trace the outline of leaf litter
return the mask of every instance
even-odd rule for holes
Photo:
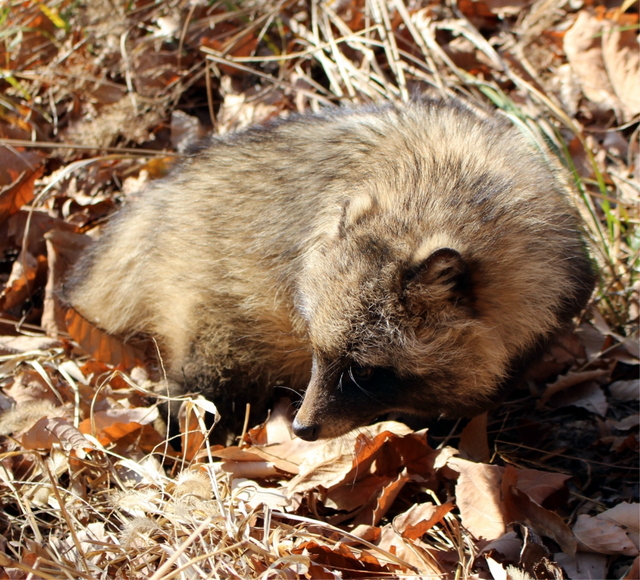
[[[317,2],[89,2],[13,0],[0,7],[2,70],[0,108],[0,493],[4,513],[0,522],[0,563],[2,578],[620,578],[639,577],[638,437],[638,251],[638,10],[634,3],[575,2],[348,0]],[[233,447],[211,446],[203,417],[213,404],[196,397],[181,403],[181,453],[169,445],[157,396],[163,392],[162,368],[153,343],[109,337],[58,300],[65,272],[127,197],[137,195],[149,180],[160,178],[205,135],[228,133],[253,123],[328,106],[404,100],[423,93],[465,96],[500,109],[573,172],[580,205],[602,269],[601,285],[577,330],[558,341],[523,386],[489,414],[456,425],[442,422],[417,431],[397,421],[383,421],[333,441],[304,442],[291,435],[292,402],[283,398],[262,426],[250,426]]]

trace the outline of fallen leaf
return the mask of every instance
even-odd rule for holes
[[[564,552],[570,555],[575,555],[577,547],[576,540],[571,530],[557,514],[542,507],[529,498],[526,493],[517,488],[519,471],[511,466],[506,466],[502,481],[502,493],[506,518],[510,522],[520,521],[529,525],[538,533],[552,539],[558,543]]]
[[[475,463],[461,458],[454,457],[447,462],[448,466],[460,473],[456,487],[456,503],[460,511],[462,523],[475,537],[493,540],[503,535],[507,529],[500,494],[500,485],[502,470],[499,466]]]
[[[636,41],[629,42],[627,34],[621,34],[618,24],[606,19],[600,19],[586,10],[581,10],[572,26],[566,33],[563,40],[563,46],[570,65],[579,82],[585,97],[602,110],[612,109],[625,121],[629,121],[640,109],[640,100],[637,95],[638,59]]]
[[[640,397],[640,379],[633,379],[635,380],[619,381],[615,381],[608,386],[609,392],[612,397],[621,401],[627,401],[638,400]]]
[[[640,113],[640,94],[638,83],[640,76],[640,54],[638,47],[637,30],[624,29],[617,23],[606,19],[603,23],[602,48],[603,62],[613,89],[622,104],[623,120],[627,121]]]
[[[606,369],[597,369],[589,371],[570,371],[565,374],[558,377],[556,381],[547,385],[544,392],[539,401],[539,405],[543,405],[554,395],[571,387],[606,376],[610,372]]]
[[[22,445],[27,449],[50,449],[56,444],[68,450],[74,449],[80,458],[84,457],[85,452],[94,449],[94,446],[86,439],[82,433],[64,418],[56,417],[52,418],[44,417],[35,423],[33,427],[23,434],[22,439]]]
[[[562,552],[554,554],[554,560],[566,571],[568,580],[601,580],[607,576],[607,560],[606,555],[582,552],[577,552],[574,557],[568,555]]]
[[[640,549],[640,504],[636,503],[631,503],[623,502],[601,513],[595,517],[605,520],[613,522],[624,528],[628,536],[632,540],[636,547]]]
[[[42,327],[52,336],[56,336],[61,332],[66,331],[65,315],[66,309],[59,297],[62,284],[70,265],[74,263],[81,252],[85,251],[92,241],[88,235],[62,230],[53,229],[45,234],[48,268],[48,273],[41,322]]]
[[[239,478],[232,481],[232,489],[236,497],[244,502],[253,509],[257,509],[265,505],[272,509],[284,510],[291,504],[291,500],[277,489],[261,486],[254,481],[249,479]]]
[[[315,542],[305,542],[291,551],[295,554],[308,554],[313,562],[318,565],[333,570],[341,571],[345,578],[371,578],[373,573],[379,576],[385,576],[391,572],[387,566],[381,565],[377,559],[370,555],[365,559],[359,558],[353,553],[349,547],[342,543],[337,545],[335,550],[328,546],[319,544]]]
[[[613,428],[620,430],[627,430],[635,428],[640,424],[640,413],[636,413],[617,421],[612,419],[607,419],[606,423]]]
[[[21,207],[30,202],[34,197],[34,186],[35,180],[42,176],[45,167],[41,165],[36,165],[21,171],[14,169],[7,170],[13,181],[9,184],[0,184],[0,223],[4,222],[8,217],[19,211]],[[10,167],[15,166],[16,162],[14,158],[13,163],[4,167]],[[19,157],[25,155],[25,153],[14,152]]]
[[[5,354],[9,354],[22,353],[34,351],[45,351],[54,348],[62,347],[62,343],[57,339],[45,336],[0,336],[0,355]]]
[[[423,548],[418,540],[413,540],[405,539],[393,529],[392,524],[387,524],[381,528],[381,533],[377,546],[393,554],[408,564],[409,570],[415,572],[419,570],[424,574],[428,572],[436,577],[442,577],[443,571],[438,566],[434,558],[431,553]]]
[[[145,358],[144,353],[138,349],[101,330],[79,314],[70,306],[65,317],[65,322],[69,333],[76,342],[88,353],[100,361],[130,369],[136,366],[141,366]]]
[[[43,255],[35,257],[28,252],[22,252],[13,263],[11,273],[5,288],[0,295],[0,310],[7,310],[20,305],[26,301],[40,284],[39,280],[46,271],[46,259]]]
[[[368,510],[363,510],[354,520],[354,524],[362,524],[377,525],[390,508],[404,486],[411,478],[405,469],[398,475],[396,479],[384,486],[377,495],[375,508],[369,513]]]
[[[485,412],[473,418],[465,427],[461,433],[459,447],[460,456],[468,460],[484,463],[489,463],[490,459],[490,452],[487,434],[487,413]]]
[[[93,413],[91,417],[86,419],[80,423],[79,428],[80,432],[93,435],[103,446],[114,442],[139,429],[144,425],[152,424],[160,416],[156,407],[150,407],[148,408],[114,409],[110,409]]]
[[[580,407],[585,409],[590,412],[604,417],[608,408],[608,404],[602,387],[594,381],[589,381],[572,387],[557,394],[549,400],[547,404],[553,408],[560,408],[569,406]]]
[[[571,476],[555,472],[546,472],[530,469],[518,470],[517,488],[527,494],[531,500],[541,505],[547,497],[565,487],[566,481],[572,478]]]
[[[184,457],[187,462],[192,462],[203,446],[207,436],[206,427],[204,420],[204,414],[187,399],[180,406],[178,414],[181,442],[181,447]]]
[[[491,554],[495,552],[499,553],[503,559],[512,562],[518,562],[518,561],[522,547],[522,542],[515,531],[510,531],[497,538],[487,543],[480,551],[480,555],[487,554]]]
[[[450,501],[440,505],[429,503],[414,504],[405,512],[395,517],[393,521],[393,526],[403,537],[411,539],[417,539],[442,520],[446,514],[450,512],[454,506]]]
[[[638,556],[638,549],[628,536],[624,529],[618,525],[605,519],[590,516],[582,513],[577,519],[573,527],[573,531],[583,550],[593,552],[604,554],[620,554],[628,556]]]

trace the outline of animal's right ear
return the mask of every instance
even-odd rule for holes
[[[406,270],[404,274],[403,284],[408,305],[411,311],[418,312],[423,310],[427,303],[442,302],[451,302],[462,307],[468,303],[470,296],[470,290],[468,280],[468,268],[463,256],[456,250],[449,247],[440,247],[432,252],[420,263]]]

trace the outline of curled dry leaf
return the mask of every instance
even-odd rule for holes
[[[207,436],[207,429],[204,420],[204,412],[190,400],[182,401],[178,414],[178,419],[180,428],[181,444],[181,448],[186,461],[192,461],[202,448]]]
[[[22,444],[25,449],[50,449],[55,445],[59,445],[67,450],[75,450],[79,458],[83,458],[86,452],[94,449],[93,445],[87,440],[81,432],[65,419],[57,417],[51,418],[44,417],[38,421],[22,437]]]
[[[410,540],[403,537],[394,530],[392,524],[388,524],[382,527],[380,537],[377,546],[395,555],[407,564],[410,570],[417,571],[428,571],[440,578],[443,572],[440,568],[431,554],[419,540]]]
[[[419,538],[430,529],[444,518],[444,516],[452,510],[454,506],[452,502],[447,502],[440,505],[428,503],[415,504],[405,512],[393,519],[393,526],[403,537],[413,539]]]
[[[0,183],[0,223],[4,222],[8,217],[19,211],[21,207],[30,202],[34,197],[34,186],[35,180],[42,176],[45,167],[41,165],[32,166],[21,171],[13,169],[4,169],[4,167],[13,167],[17,164],[15,157],[10,164],[4,166],[2,172],[0,172],[0,176],[4,178],[9,177],[10,183]],[[28,157],[32,156],[31,161],[26,161],[29,165],[38,158],[33,153],[15,153],[15,155]],[[6,156],[6,148],[2,147],[2,154],[0,154],[0,159]],[[1,175],[1,174],[7,172],[8,176]]]
[[[11,273],[4,289],[0,295],[0,310],[7,310],[15,307],[21,304],[31,296],[33,292],[40,283],[46,271],[47,262],[45,256],[38,255],[36,258],[30,252],[21,252],[20,256],[13,262]]]
[[[240,499],[253,509],[257,509],[264,505],[272,509],[281,510],[285,509],[290,506],[291,500],[284,495],[279,489],[265,487],[249,479],[239,478],[241,479],[234,479],[232,487],[239,500]]]

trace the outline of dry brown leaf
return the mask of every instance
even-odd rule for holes
[[[203,418],[202,413],[187,401],[183,401],[179,409],[178,418],[180,428],[181,444],[181,448],[186,461],[191,462],[202,448],[206,438],[206,434],[201,427]]]
[[[30,368],[26,369],[17,373],[15,379],[11,385],[3,389],[5,394],[12,398],[16,405],[20,405],[31,402],[39,402],[45,400],[49,401],[55,405],[59,405],[61,402],[48,384],[44,377],[34,369]]]
[[[607,576],[607,562],[606,555],[582,552],[577,552],[574,558],[562,552],[554,554],[554,560],[566,571],[568,579],[575,580],[601,580]]]
[[[566,33],[563,40],[563,45],[566,56],[586,98],[602,110],[612,110],[618,113],[623,113],[623,119],[628,121],[629,110],[618,97],[614,90],[605,65],[602,47],[602,36],[605,23],[585,10],[581,10],[573,25]],[[612,38],[609,51],[613,53],[617,42]],[[616,54],[611,54],[610,60],[616,61]],[[627,83],[623,83],[625,90]]]
[[[11,435],[15,437],[22,434],[28,430],[39,420],[44,417],[50,418],[55,417],[66,417],[70,415],[68,407],[57,406],[49,400],[45,399],[24,401],[22,403],[0,413],[0,435]]]
[[[513,466],[506,466],[502,481],[502,494],[506,519],[510,522],[523,522],[529,525],[538,533],[556,541],[564,552],[572,556],[576,553],[577,546],[576,541],[570,529],[556,513],[547,510],[531,500],[527,494],[516,487],[519,473]]]
[[[549,383],[539,401],[539,405],[543,405],[554,395],[562,391],[579,384],[606,376],[610,372],[606,369],[597,369],[588,371],[570,371],[563,375],[560,375],[553,383]]]
[[[487,434],[487,414],[486,412],[473,418],[466,426],[461,433],[459,447],[460,456],[469,460],[482,463],[489,463],[490,459],[490,452]]]
[[[69,231],[53,229],[45,233],[48,267],[48,273],[41,321],[41,325],[51,336],[57,336],[59,332],[66,331],[65,315],[66,309],[59,297],[61,286],[69,266],[74,263],[81,253],[86,250],[92,241],[89,236]]]
[[[73,309],[69,307],[65,317],[65,322],[69,333],[76,342],[88,353],[99,360],[115,366],[121,366],[126,369],[130,369],[136,366],[141,366],[145,358],[144,353],[138,349],[121,341],[115,337],[108,334],[92,324]]]
[[[435,525],[439,523],[444,517],[448,513],[455,507],[451,501],[440,505],[429,503],[414,504],[405,512],[395,517],[393,521],[393,528],[405,538],[416,539],[420,537]]]
[[[599,414],[602,418],[607,414],[608,404],[602,387],[594,381],[589,381],[571,387],[557,394],[550,399],[547,404],[553,408],[560,408],[570,406],[581,407],[592,413]]]
[[[461,458],[453,457],[446,464],[460,474],[456,487],[456,503],[459,509],[463,525],[477,538],[483,538],[487,540],[493,540],[503,535],[506,530],[506,523],[500,496],[500,485],[502,470],[499,466],[475,463]]]
[[[325,441],[308,442],[293,436],[291,429],[291,401],[287,398],[283,398],[278,402],[265,423],[248,431],[247,440],[251,442],[251,446],[247,448],[257,455],[276,466],[281,471],[295,475],[299,473],[299,466],[312,450],[325,446]]]
[[[559,473],[549,472],[544,472],[537,470],[528,469],[518,470],[517,488],[527,494],[532,501],[540,504],[553,493],[565,487],[566,482],[572,476]]]
[[[44,336],[0,336],[0,355],[9,354],[22,353],[32,351],[42,351],[61,347],[62,343],[56,339]]]
[[[605,20],[603,24],[602,47],[602,53],[604,65],[613,89],[622,104],[624,122],[630,120],[636,115],[640,114],[640,53],[638,46],[637,30],[624,29],[616,22]]]
[[[507,559],[505,560],[512,562],[518,562],[523,545],[517,533],[513,531],[510,531],[485,545],[480,552],[480,554],[493,554],[495,551],[501,555],[501,560]]]
[[[638,556],[638,549],[629,537],[623,528],[611,521],[597,517],[592,517],[582,513],[577,519],[573,527],[573,531],[583,550],[593,552],[604,554],[620,554],[628,556]]]
[[[388,439],[399,437],[413,433],[409,428],[400,423],[385,421],[353,432],[341,438],[323,441],[321,446],[315,447],[306,455],[299,469],[299,474],[288,483],[289,494],[300,493],[321,486],[328,489],[346,482],[354,482],[356,474],[362,478],[366,476],[369,468],[377,453]]]
[[[387,524],[381,528],[381,534],[377,546],[392,553],[423,573],[428,572],[439,578],[444,572],[438,566],[434,558],[425,550],[422,547],[418,539],[413,541],[404,538],[394,530],[392,524]]]
[[[640,549],[640,504],[623,502],[597,515],[597,518],[613,522],[624,528],[629,537],[638,549]]]
[[[640,413],[636,413],[623,418],[625,419],[619,420],[607,419],[606,424],[615,429],[620,430],[627,430],[635,428],[640,425]]]
[[[244,478],[253,480],[273,477],[281,474],[274,464],[266,461],[233,461],[225,460],[222,464],[222,469],[226,472],[231,474],[235,480]],[[216,457],[216,452],[211,454]]]
[[[354,552],[347,546],[343,543],[339,544],[333,549],[329,546],[319,544],[315,542],[306,542],[296,547],[292,552],[295,554],[306,554],[310,556],[313,563],[329,570],[341,571],[344,578],[371,578],[373,573],[386,576],[392,571],[386,566],[381,565],[377,559],[371,555],[358,558]]]
[[[144,425],[150,424],[157,420],[159,415],[156,407],[148,408],[110,409],[94,413],[90,418],[86,419],[80,423],[79,428],[80,432],[93,435],[103,446],[114,442],[138,430]]]
[[[635,380],[620,381],[616,381],[609,385],[609,392],[613,398],[623,401],[627,401],[638,400],[640,397],[640,379],[633,379]]]
[[[374,509],[361,511],[353,522],[357,525],[362,524],[377,525],[383,516],[386,514],[404,486],[411,479],[406,469],[397,475],[396,479],[391,481],[381,489],[377,496]]]
[[[83,457],[84,453],[94,449],[93,445],[85,438],[83,434],[68,421],[66,419],[58,417],[50,418],[44,417],[35,423],[32,428],[23,434],[22,439],[22,444],[25,449],[50,449],[55,445],[59,445],[68,450],[72,449],[75,450],[79,457]]]
[[[8,280],[5,288],[0,295],[0,310],[7,310],[22,304],[28,299],[39,284],[41,279],[46,271],[46,258],[43,256],[34,257],[30,252],[22,252],[18,258],[13,262],[11,274]]]
[[[3,173],[8,172],[12,180],[9,184],[0,184],[0,223],[4,222],[8,217],[19,211],[21,207],[30,202],[34,197],[34,186],[35,180],[42,176],[44,170],[44,166],[41,165],[20,171],[13,169],[4,169]]]

